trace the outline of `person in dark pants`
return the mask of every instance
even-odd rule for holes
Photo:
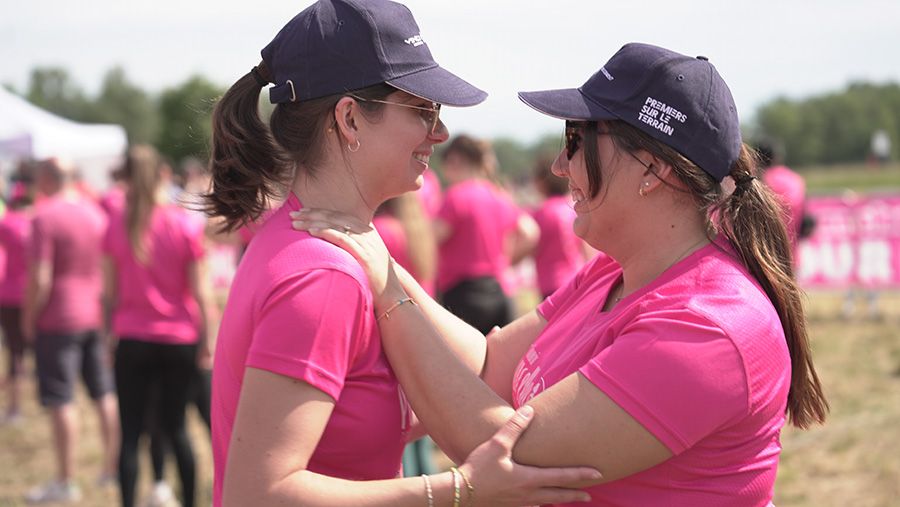
[[[489,143],[464,135],[460,135],[453,139],[442,154],[444,175],[451,184],[445,195],[443,204],[434,222],[435,235],[439,246],[439,264],[437,287],[443,305],[456,315],[483,333],[488,333],[493,327],[507,325],[513,318],[510,301],[502,286],[502,279],[505,269],[530,254],[537,243],[540,231],[533,219],[514,204],[510,197],[493,184],[490,178],[495,171],[496,158]]]
[[[111,309],[111,332],[117,339],[115,370],[120,397],[120,419],[122,427],[122,446],[119,461],[119,480],[123,507],[134,506],[138,469],[137,449],[140,437],[145,431],[145,423],[154,387],[158,388],[159,399],[155,405],[160,429],[172,446],[177,460],[182,489],[181,502],[185,507],[193,507],[195,499],[195,460],[185,423],[185,411],[189,396],[189,388],[200,365],[208,367],[210,357],[207,338],[207,295],[203,282],[203,231],[177,203],[170,203],[162,185],[161,162],[154,148],[140,145],[129,148],[125,168],[128,191],[124,213],[112,216],[104,244],[104,268],[106,297]]]

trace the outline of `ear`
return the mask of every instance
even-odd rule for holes
[[[664,182],[672,183],[676,180],[672,166],[667,162],[646,151],[641,151],[635,154],[640,160],[646,163],[650,167],[643,171],[641,184],[645,193],[649,193],[655,190],[660,186],[665,184]]]
[[[334,113],[335,127],[344,141],[344,144],[353,145],[359,140],[357,123],[359,118],[360,113],[359,106],[353,98],[344,96],[338,101],[334,108]]]

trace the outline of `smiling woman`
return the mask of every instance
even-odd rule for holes
[[[334,227],[344,235],[370,228],[375,209],[387,199],[420,187],[434,146],[449,136],[439,116],[441,105],[468,106],[484,101],[486,94],[436,64],[408,8],[390,1],[322,0],[296,15],[262,51],[262,62],[234,84],[215,108],[212,159],[213,189],[206,197],[207,212],[222,219],[225,230],[240,227],[269,212],[274,202],[283,202],[258,229],[236,273],[221,324],[213,370],[212,430],[215,466],[214,505],[416,506],[460,504],[462,483],[468,487],[470,505],[513,506],[584,498],[584,493],[555,487],[596,476],[596,471],[582,469],[542,470],[517,466],[510,462],[511,446],[530,420],[526,410],[451,473],[398,480],[403,444],[420,433],[382,348],[372,296],[362,268],[349,254],[327,242],[291,229],[288,213],[308,206],[334,206],[353,218]],[[258,116],[259,92],[271,82],[270,99],[276,106],[267,127]]]

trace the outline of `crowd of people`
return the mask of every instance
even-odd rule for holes
[[[81,495],[74,473],[78,426],[72,391],[80,375],[96,407],[105,455],[96,482],[118,484],[123,507],[136,505],[141,436],[150,436],[155,479],[161,479],[166,448],[177,458],[180,504],[191,507],[198,500],[194,446],[184,429],[187,406],[196,403],[211,433],[214,506],[253,505],[381,506],[666,505],[771,505],[783,427],[788,421],[801,428],[824,421],[828,408],[814,367],[792,257],[797,219],[759,178],[758,158],[743,141],[732,95],[710,60],[640,43],[627,43],[578,88],[520,93],[520,100],[540,113],[564,120],[564,147],[552,160],[536,161],[533,184],[543,201],[526,211],[499,180],[497,159],[488,141],[450,133],[440,117],[441,107],[477,106],[487,94],[436,64],[408,8],[387,0],[320,0],[287,23],[262,51],[262,60],[228,90],[215,107],[208,177],[192,169],[188,193],[175,184],[172,168],[151,146],[131,146],[111,188],[99,199],[78,186],[75,168],[59,158],[26,165],[14,182],[0,232],[6,262],[0,318],[10,358],[8,423],[20,417],[21,381],[29,344],[34,353],[40,400],[52,422],[56,476],[26,495],[29,502],[76,501]],[[213,242],[237,242],[243,250],[222,311],[210,291],[206,260]],[[513,309],[510,267],[534,259],[539,306]],[[440,472],[430,462],[430,441],[427,434],[456,465]],[[443,190],[428,165],[437,145],[442,145]],[[274,109],[267,123],[259,114],[259,95],[267,86]],[[785,172],[771,169],[771,185],[789,180]],[[154,486],[151,503],[168,493]]]

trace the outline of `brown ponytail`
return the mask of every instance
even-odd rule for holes
[[[156,149],[148,145],[135,145],[128,149],[123,174],[128,184],[125,214],[125,222],[127,234],[134,256],[140,264],[147,264],[150,246],[145,243],[145,235],[153,210],[156,205],[156,194],[159,188],[161,179],[160,166],[162,162]]]
[[[787,406],[790,419],[795,426],[805,428],[814,423],[823,423],[829,408],[813,365],[801,292],[793,272],[791,246],[778,201],[769,188],[755,178],[756,162],[754,153],[744,144],[739,158],[732,167],[731,176],[736,183],[735,190],[720,204],[720,229],[736,248],[745,265],[762,286],[778,312],[784,331],[791,359],[792,374]]]
[[[255,68],[239,79],[224,95],[215,107],[212,117],[213,128],[210,167],[213,185],[211,192],[205,195],[203,210],[209,215],[224,218],[223,231],[231,231],[257,219],[270,205],[283,199],[289,187],[295,168],[299,167],[313,174],[324,153],[324,141],[333,119],[334,108],[344,93],[298,102],[277,104],[266,127],[259,115],[259,97],[265,83],[272,81],[270,72],[264,61]],[[397,90],[386,83],[351,92],[359,98],[381,100]],[[359,101],[361,111],[376,114],[381,111],[382,105],[378,103]],[[335,130],[331,130],[334,136],[341,135]]]
[[[760,284],[778,313],[784,331],[792,365],[791,383],[787,403],[787,412],[792,425],[802,428],[824,421],[829,408],[812,361],[801,291],[794,276],[790,243],[777,199],[766,186],[756,179],[756,159],[748,147],[743,144],[739,158],[732,166],[730,175],[736,183],[734,191],[729,193],[705,171],[673,149],[621,121],[604,122],[608,132],[619,148],[632,153],[642,150],[648,151],[670,164],[687,189],[678,189],[689,193],[707,218],[707,226],[710,233],[723,233],[735,247],[745,266]],[[583,141],[591,196],[597,195],[601,187],[599,159],[596,153],[596,135],[586,134]],[[597,132],[595,123],[587,132]]]

